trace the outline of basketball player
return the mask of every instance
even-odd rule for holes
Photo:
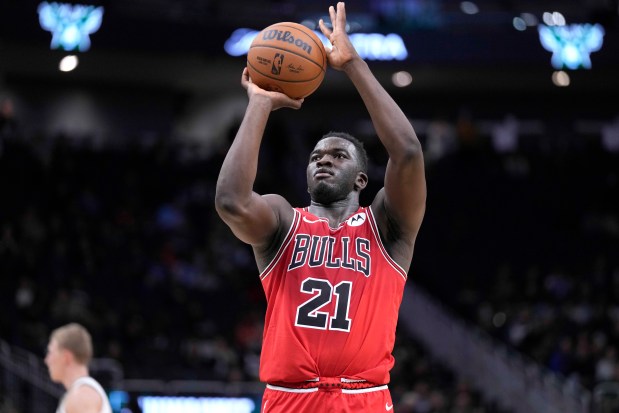
[[[392,354],[399,309],[417,235],[425,212],[426,188],[422,147],[407,117],[378,81],[354,48],[346,32],[345,4],[339,1],[337,8],[329,7],[332,30],[320,20],[320,29],[332,44],[327,56],[331,67],[346,74],[361,96],[377,133],[389,156],[382,188],[369,206],[359,206],[360,193],[368,184],[366,151],[359,141],[347,133],[330,131],[318,141],[310,155],[306,173],[310,206],[295,208],[279,194],[259,195],[253,191],[257,170],[259,150],[270,112],[282,108],[300,109],[304,99],[294,100],[280,93],[263,90],[253,83],[245,69],[240,80],[248,95],[248,105],[239,129],[222,165],[216,188],[216,207],[220,216],[238,238],[252,246],[267,302],[260,366],[260,380],[266,383],[261,409],[263,413],[393,412],[393,406],[388,385],[394,361]]]
[[[60,383],[65,387],[66,391],[61,400],[56,413],[113,413],[108,398],[101,385],[93,378],[89,376],[88,365],[92,358],[93,351],[91,337],[88,331],[82,326],[76,323],[71,323],[54,330],[51,334],[47,349],[45,360],[52,381]]]

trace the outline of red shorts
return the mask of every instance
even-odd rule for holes
[[[393,405],[389,389],[387,385],[362,389],[322,388],[296,389],[267,385],[262,400],[261,413],[380,413],[393,413]]]

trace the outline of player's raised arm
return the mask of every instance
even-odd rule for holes
[[[426,193],[425,170],[421,145],[410,122],[399,106],[377,80],[364,60],[359,56],[346,32],[346,15],[344,3],[339,1],[336,9],[331,6],[329,10],[332,27],[330,30],[321,20],[320,27],[324,35],[330,40],[332,47],[327,53],[330,65],[335,69],[344,72],[351,80],[361,97],[372,120],[376,133],[388,152],[389,158],[384,181],[384,189],[378,193],[373,203],[373,209],[379,216],[379,223],[384,231],[388,231],[389,236],[384,238],[401,240],[410,245],[408,257],[403,257],[403,261],[409,261],[412,256],[412,248],[425,211]]]
[[[222,165],[216,187],[215,206],[219,215],[241,241],[258,247],[269,243],[280,225],[290,219],[292,211],[288,202],[278,195],[262,196],[253,191],[257,172],[259,151],[268,119],[271,112],[283,107],[300,108],[303,99],[292,99],[281,93],[265,91],[252,82],[245,67],[242,76],[241,83],[247,91],[249,100],[243,120]]]

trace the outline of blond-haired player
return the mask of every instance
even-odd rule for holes
[[[62,384],[67,389],[60,402],[56,413],[113,413],[107,396],[101,385],[89,375],[89,365],[93,355],[93,349],[91,335],[82,325],[75,323],[70,323],[52,331],[48,345],[45,360],[52,381]]]

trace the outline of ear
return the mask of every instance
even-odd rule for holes
[[[364,189],[367,185],[368,181],[368,179],[367,175],[363,172],[358,172],[355,182],[355,187],[354,185],[355,190],[360,191]]]
[[[74,356],[72,352],[66,349],[62,349],[61,352],[63,363],[63,364],[67,365],[72,363],[74,359]]]

